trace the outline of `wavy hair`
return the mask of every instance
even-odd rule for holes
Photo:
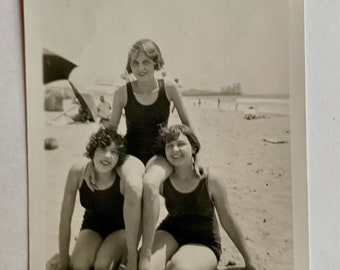
[[[166,157],[165,152],[165,147],[166,143],[170,143],[170,142],[175,140],[179,137],[181,133],[187,137],[192,147],[193,151],[194,158],[199,151],[201,147],[200,143],[198,139],[191,129],[187,126],[185,125],[173,125],[173,126],[162,128],[160,129],[160,133],[158,139],[157,138],[156,154]]]
[[[118,152],[118,157],[117,166],[121,165],[124,162],[126,154],[126,149],[125,142],[124,138],[113,129],[114,128],[110,126],[108,127],[100,127],[97,132],[96,132],[90,136],[89,141],[86,147],[86,151],[84,154],[87,158],[92,159],[93,159],[94,155],[95,152],[98,147],[102,148],[106,148],[106,147],[111,145],[112,142],[114,142],[117,148]]]

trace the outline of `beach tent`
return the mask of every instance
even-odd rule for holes
[[[63,97],[61,93],[60,92],[52,91],[47,91],[45,95],[44,103],[44,107],[45,111],[63,111]]]
[[[78,85],[76,87],[75,83],[69,82],[77,99],[80,103],[80,104],[86,111],[88,115],[89,119],[89,121],[94,122],[96,121],[97,117],[97,107],[94,100],[93,96],[90,94],[85,92],[82,86]]]

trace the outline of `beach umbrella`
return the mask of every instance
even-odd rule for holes
[[[65,79],[68,79],[71,72],[77,65],[70,61],[44,48],[43,53],[43,83],[45,84],[53,81]]]
[[[95,122],[97,117],[97,108],[94,99],[91,94],[84,93],[84,91],[78,91],[82,88],[80,86],[76,86],[68,80],[69,76],[71,72],[77,65],[70,61],[44,48],[43,55],[43,80],[44,84],[48,83],[53,81],[66,79],[70,84],[72,88],[73,92],[80,104],[86,111],[88,115],[90,121]]]
[[[77,87],[76,88],[75,84],[69,81],[68,81],[70,84],[74,93],[80,104],[86,111],[88,115],[89,119],[89,121],[94,122],[96,121],[97,117],[97,107],[95,102],[93,96],[87,93],[84,93],[84,91],[80,91],[77,89],[81,89],[81,87],[77,85]]]

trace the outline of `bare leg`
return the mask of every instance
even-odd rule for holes
[[[178,244],[176,240],[172,237],[172,235],[167,232],[163,231],[157,231],[155,235],[155,237],[152,251],[151,260],[150,270],[156,270],[165,269],[167,261],[169,260],[178,249]]]
[[[160,206],[159,197],[159,191],[161,183],[163,183],[165,179],[171,175],[173,168],[164,157],[159,156],[155,156],[148,162],[145,176],[143,178],[143,243],[140,254],[140,270],[148,269],[150,264],[151,254],[155,232],[156,226],[159,216],[159,210]]]
[[[119,230],[112,233],[105,238],[98,251],[94,265],[94,270],[101,270],[116,269],[120,262],[122,257],[126,250],[126,245],[125,230]]]
[[[71,260],[70,265],[71,263],[71,268],[75,270],[80,269],[91,269],[94,264],[96,254],[103,240],[101,236],[97,232],[87,229],[85,229],[80,231],[76,244],[72,253]]]
[[[217,266],[217,259],[215,255],[211,249],[206,246],[197,244],[188,244],[181,247],[173,256],[167,265],[166,270],[188,269],[203,270],[215,270]]]
[[[141,221],[141,217],[142,191],[143,187],[142,180],[145,170],[143,163],[137,158],[132,156],[128,156],[124,163],[120,167],[117,171],[119,175],[120,175],[124,185],[124,190],[122,191],[124,196],[124,204],[123,208],[126,231],[127,259],[127,269],[137,269],[138,257],[137,248],[140,236]]]

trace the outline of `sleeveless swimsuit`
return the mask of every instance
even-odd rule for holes
[[[79,189],[80,201],[81,205],[85,208],[85,212],[83,216],[83,220],[81,230],[85,229],[89,229],[93,230],[97,232],[104,238],[113,232],[121,229],[125,229],[123,214],[123,208],[124,198],[120,192],[120,179],[118,173],[114,182],[108,189],[91,191],[84,179],[81,186]]]
[[[149,105],[143,105],[138,102],[133,92],[131,83],[127,83],[127,103],[125,107],[126,122],[127,132],[125,136],[127,144],[127,153],[139,158],[145,165],[150,158],[155,154],[155,143],[158,136],[160,127],[167,126],[167,124],[170,112],[170,103],[166,95],[164,84],[164,80],[158,80],[159,88],[158,96],[155,102]]]
[[[214,205],[210,198],[207,188],[207,178],[201,180],[196,188],[192,192],[186,193],[182,193],[175,189],[169,178],[163,183],[163,195],[165,199],[165,204],[169,214],[167,216],[160,224],[157,230],[161,230],[166,231],[173,236],[180,246],[191,243],[195,243],[205,245],[211,249],[219,262],[221,254],[221,241],[219,227],[214,209]]]

